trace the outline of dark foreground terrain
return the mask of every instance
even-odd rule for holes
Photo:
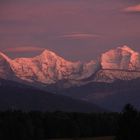
[[[122,113],[79,113],[55,112],[30,112],[12,111],[0,112],[0,139],[3,140],[7,140],[11,139],[16,140],[36,140],[57,139],[61,139],[65,140],[66,138],[70,140],[72,139],[87,140],[113,140],[111,139],[120,140],[133,140],[131,139],[139,140],[140,138],[139,132],[140,128],[140,112],[136,111],[130,104],[126,105]],[[106,137],[106,136],[110,136],[111,137]]]
[[[85,138],[76,138],[76,140],[110,140],[114,140],[115,137],[113,136],[106,136],[104,137],[99,137]],[[69,138],[71,139],[49,139],[52,140],[75,140],[74,138]]]
[[[88,137],[107,136],[111,136],[116,134],[116,130],[117,122],[119,115],[120,114],[112,113],[106,114],[86,113],[76,113],[56,112],[52,113],[48,112],[44,113],[38,112],[29,112],[27,113],[19,111],[8,111],[6,112],[1,112],[0,115],[0,139],[6,138],[9,139],[25,140],[29,139],[33,140],[38,139],[36,140],[55,138],[53,139],[60,138],[84,138]]]

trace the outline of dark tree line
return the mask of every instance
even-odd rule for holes
[[[52,113],[48,112],[44,113],[40,112],[31,112],[27,113],[19,111],[8,111],[4,112],[0,112],[0,139],[5,140],[3,139],[26,140],[39,140],[51,138],[71,138],[86,137],[103,136],[114,135],[116,131],[116,125],[118,117],[118,113],[105,113],[101,114],[89,113],[90,114],[82,113],[74,113],[56,112]]]
[[[10,111],[0,112],[0,140],[7,140],[11,139],[16,140],[42,140],[50,138],[75,138],[86,137],[109,136],[116,136],[116,140],[133,140],[131,139],[139,140],[140,138],[140,112],[139,112],[130,105],[126,105],[122,113],[105,113],[99,114],[101,113],[77,113],[55,112],[45,112],[47,113],[39,112],[30,112],[14,111]]]

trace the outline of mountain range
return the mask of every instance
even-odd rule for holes
[[[65,81],[64,85],[61,84],[62,87],[65,88],[77,85],[81,85],[86,84],[92,81],[99,82],[112,82],[117,79],[125,80],[129,80],[139,78],[140,76],[140,54],[137,52],[126,46],[122,46],[124,47],[119,47],[115,49],[110,50],[102,54],[101,55],[97,60],[92,60],[89,62],[85,63],[78,61],[79,62],[74,62],[68,61],[57,55],[55,53],[48,50],[44,50],[41,54],[35,57],[31,58],[22,58],[10,59],[9,57],[2,53],[0,53],[0,77],[7,79],[22,80],[32,83],[36,83],[44,85],[44,84],[48,85],[52,85],[57,83],[61,81]]]
[[[140,103],[138,103],[138,95],[139,90],[140,66],[140,54],[129,47],[125,45],[125,46],[115,48],[108,51],[100,55],[96,60],[92,60],[89,62],[74,62],[68,61],[53,52],[48,50],[44,50],[41,54],[35,57],[31,58],[21,58],[11,59],[3,53],[0,53],[0,78],[7,80],[9,80],[31,85],[47,91],[49,91],[60,94],[64,94],[66,96],[70,96],[70,97],[88,101],[113,110],[118,111],[124,104],[129,102],[135,104],[140,108]],[[137,86],[131,86],[132,82],[137,84],[132,84]],[[134,94],[134,89],[136,91],[137,88],[137,93]]]

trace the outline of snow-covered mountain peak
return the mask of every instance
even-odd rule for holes
[[[68,63],[66,62],[70,62],[66,60],[55,53],[49,50],[45,49],[41,54],[33,58],[34,60],[38,60],[42,62],[47,62],[53,64],[51,63],[56,63],[63,62],[61,61]]]
[[[100,62],[98,61],[91,61],[88,63],[83,63],[79,61],[75,62],[70,61],[66,60],[53,52],[48,50],[44,50],[41,54],[35,57],[29,58],[17,58],[10,61],[9,63],[16,77],[17,77],[20,79],[31,82],[37,82],[47,84],[53,84],[59,82],[57,81],[61,81],[66,80],[71,82],[76,81],[87,78],[94,74],[96,71],[100,69]]]
[[[47,49],[45,49],[39,56],[47,59],[58,58],[64,59],[58,55],[52,51],[51,51]]]
[[[121,47],[116,48],[119,49],[122,51],[126,51],[125,52],[133,54],[134,53],[136,53],[134,50],[126,45],[125,45]]]
[[[0,58],[1,58],[7,61],[7,62],[11,61],[11,59],[3,53],[1,51],[0,54]]]
[[[44,56],[51,55],[55,56],[57,55],[53,52],[47,49],[46,49],[40,54],[42,55],[46,55]]]
[[[117,49],[112,49],[106,52],[101,55],[101,64],[103,69],[115,69],[132,70],[137,70],[139,69],[140,71],[140,54],[137,52],[133,50],[127,46],[125,45],[126,46],[115,48]]]
[[[14,76],[13,72],[11,68],[11,61],[12,61],[9,57],[4,54],[5,53],[0,52],[0,76],[1,78],[10,79],[11,77],[11,80]]]
[[[132,49],[125,45],[125,46],[115,48],[108,51],[102,54],[100,58],[96,60],[91,60],[91,61],[87,63],[87,62],[84,63],[79,61],[75,62],[69,61],[49,50],[44,50],[40,55],[30,58],[17,58],[12,60],[2,53],[0,53],[0,77],[5,77],[3,78],[12,77],[16,77],[25,81],[36,83],[35,82],[42,84],[40,83],[47,84],[55,84],[59,82],[63,83],[63,81],[68,81],[62,86],[66,87],[71,86],[76,84],[79,85],[88,82],[98,79],[97,81],[106,81],[104,80],[104,76],[114,80],[115,78],[122,77],[122,72],[121,74],[120,70],[123,70],[123,75],[126,74],[126,79],[133,79],[133,77],[140,77],[139,74],[133,75],[129,73],[130,77],[128,78],[128,73],[125,73],[130,71],[139,72],[140,70],[140,54]],[[118,72],[113,72],[116,71]]]

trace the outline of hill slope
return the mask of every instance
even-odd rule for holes
[[[0,79],[0,108],[1,110],[14,109],[18,109],[28,111],[32,110],[47,111],[61,111],[80,112],[97,112],[104,111],[104,110],[93,104],[77,100],[78,99],[72,99],[72,98],[54,94],[39,90],[32,87],[28,86],[18,83]]]
[[[83,86],[77,87],[73,87],[59,91],[59,93],[67,95],[74,98],[79,99],[93,103],[93,102],[98,105],[106,108],[113,111],[121,111],[125,104],[131,103],[133,105],[138,109],[140,110],[140,79],[135,79],[133,80],[124,81],[120,80],[116,80],[115,82],[111,83],[99,82],[101,83],[95,82],[94,82],[87,84]]]

